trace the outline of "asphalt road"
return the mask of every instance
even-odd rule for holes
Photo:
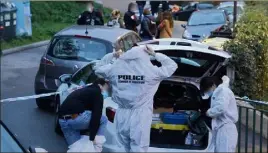
[[[36,107],[35,100],[28,100],[24,101],[5,103],[1,104],[1,118],[22,143],[22,145],[26,147],[33,146],[39,146],[46,149],[50,152],[64,152],[67,150],[67,146],[63,138],[55,134],[54,129],[54,115],[50,113],[41,111]],[[38,69],[40,59],[46,48],[46,46],[37,48],[13,54],[7,55],[1,58],[1,99],[22,96],[30,95],[34,94],[34,81],[35,75]],[[179,27],[181,23],[176,22],[174,30],[174,37],[180,37],[183,30]],[[257,134],[255,138],[258,141],[260,138]],[[249,138],[252,138],[252,133],[250,130]],[[267,145],[267,141],[265,141],[263,146]],[[243,134],[245,131],[243,127],[242,132]],[[256,146],[260,145],[256,141]],[[249,145],[252,144],[249,140]],[[244,141],[241,143],[244,144]]]

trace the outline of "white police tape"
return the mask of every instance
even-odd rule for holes
[[[1,103],[6,102],[22,101],[24,100],[35,99],[44,97],[48,97],[53,96],[59,94],[61,94],[63,92],[69,92],[69,93],[75,90],[77,90],[85,87],[90,85],[92,84],[86,84],[86,85],[74,87],[75,88],[66,89],[68,90],[54,92],[42,94],[29,96],[18,97],[14,98],[9,98],[1,100]]]

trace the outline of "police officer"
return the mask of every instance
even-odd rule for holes
[[[77,24],[80,25],[104,25],[104,22],[103,17],[101,13],[101,12],[94,10],[94,5],[92,1],[88,1],[86,7],[87,5],[87,11],[84,11],[79,17],[77,21]]]
[[[124,18],[125,25],[126,29],[136,31],[134,32],[138,32],[137,27],[140,23],[140,22],[136,15],[135,16],[135,12],[137,9],[137,4],[132,2],[132,4],[131,2],[128,6],[128,11],[125,13]]]

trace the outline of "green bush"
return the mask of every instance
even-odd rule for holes
[[[241,96],[247,95],[251,98],[258,99],[263,99],[267,98],[265,94],[267,94],[268,88],[268,25],[268,18],[267,13],[268,11],[266,7],[259,7],[256,5],[247,8],[245,13],[237,24],[235,28],[235,39],[232,40],[224,44],[224,48],[229,51],[233,54],[233,58],[231,62],[235,69],[235,82],[233,86],[235,93]]]

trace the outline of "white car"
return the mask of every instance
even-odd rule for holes
[[[205,98],[201,94],[199,90],[199,82],[202,77],[209,76],[221,76],[226,74],[226,65],[231,56],[230,54],[224,51],[218,51],[212,50],[207,47],[197,47],[195,46],[197,42],[187,40],[187,42],[191,43],[191,46],[173,45],[158,45],[168,40],[162,39],[159,44],[151,44],[151,45],[155,51],[163,53],[175,60],[178,64],[178,68],[172,77],[162,81],[155,96],[154,103],[155,110],[154,111],[155,116],[162,112],[164,112],[168,109],[161,109],[162,106],[169,104],[173,108],[175,101],[186,96],[190,101],[177,103],[182,112],[199,110],[201,105]],[[202,146],[193,146],[185,145],[185,139],[188,131],[184,131],[184,133],[176,138],[177,142],[173,144],[169,144],[168,140],[160,143],[154,140],[161,138],[156,135],[151,133],[151,143],[148,152],[206,152],[211,138],[211,133],[209,132],[205,134],[204,140]],[[96,77],[92,68],[94,66],[94,62],[93,61],[72,75],[69,74],[63,75],[59,78],[60,82],[56,81],[59,86],[58,91],[62,91],[83,85],[92,83]],[[107,140],[103,147],[105,152],[121,152],[123,150],[117,146],[116,132],[113,120],[118,105],[110,98],[106,98],[104,103],[103,114],[107,116],[109,120],[105,136]],[[56,98],[57,102],[57,107],[58,109],[70,92],[63,92]],[[55,129],[59,132],[60,130],[56,116]],[[159,63],[155,61],[151,62],[157,66]],[[180,39],[174,39],[175,42],[183,41]],[[154,117],[155,120],[158,117]]]

